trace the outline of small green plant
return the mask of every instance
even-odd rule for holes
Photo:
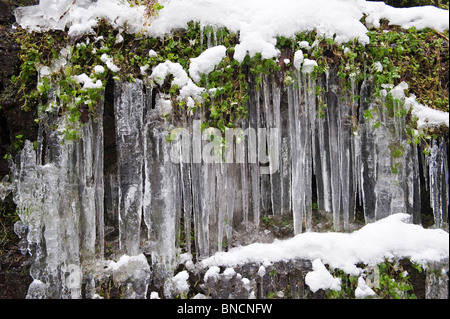
[[[416,299],[415,291],[408,273],[397,260],[392,261],[386,260],[375,267],[369,267],[365,265],[359,265],[364,271],[367,276],[374,276],[373,286],[370,288],[377,294],[369,298],[384,299]],[[328,269],[333,276],[333,277],[341,279],[341,290],[339,291],[327,290],[326,294],[329,299],[355,299],[355,291],[358,286],[358,277],[350,275],[339,269]],[[422,269],[420,265],[416,264],[412,264],[413,268],[418,269]]]
[[[267,295],[267,299],[275,299],[277,296],[275,292],[269,292]]]
[[[14,142],[13,144],[15,149],[17,150],[22,148],[24,144],[23,137],[23,135],[21,134],[15,136]]]
[[[379,279],[380,288],[375,290],[380,298],[387,299],[416,299],[416,295],[412,293],[413,289],[408,273],[396,262],[391,262],[387,261],[378,265],[380,274]]]
[[[262,216],[261,219],[265,226],[268,227],[272,226],[273,224],[273,220],[268,216]]]
[[[357,277],[347,274],[343,271],[339,269],[331,269],[330,272],[335,278],[341,278],[341,290],[327,290],[326,294],[328,299],[355,299],[355,290],[357,286]]]

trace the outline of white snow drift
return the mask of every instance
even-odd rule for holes
[[[411,216],[406,214],[395,214],[376,222],[366,225],[359,230],[352,233],[321,233],[309,232],[300,234],[288,240],[277,240],[270,244],[256,243],[246,246],[236,247],[227,252],[219,252],[201,262],[204,267],[220,266],[231,267],[247,263],[256,262],[263,264],[270,264],[275,262],[296,259],[320,260],[322,264],[327,264],[334,268],[341,269],[347,273],[356,276],[360,275],[362,270],[356,266],[359,262],[368,265],[375,265],[389,258],[410,258],[412,262],[423,263],[430,261],[439,261],[449,257],[449,234],[441,229],[425,229],[421,226],[409,223]],[[314,271],[320,272],[321,268],[318,261],[315,261]],[[333,282],[328,281],[330,287],[334,285]]]

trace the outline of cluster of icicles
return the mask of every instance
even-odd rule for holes
[[[129,297],[145,297],[147,289],[137,286],[138,278],[144,278],[140,285],[146,287],[150,281],[161,286],[165,279],[172,276],[181,249],[194,254],[197,261],[207,257],[229,245],[236,234],[252,234],[251,230],[259,227],[261,215],[289,215],[293,217],[295,234],[311,230],[313,223],[313,197],[319,211],[331,214],[336,231],[348,230],[355,217],[356,207],[362,207],[366,222],[371,222],[399,212],[411,214],[415,223],[421,223],[420,179],[425,177],[437,228],[447,219],[448,193],[447,141],[432,141],[431,156],[425,156],[420,148],[404,142],[405,118],[388,115],[384,106],[372,99],[370,82],[364,82],[360,88],[354,86],[352,94],[361,96],[358,101],[339,87],[336,75],[332,73],[318,80],[298,72],[295,84],[285,87],[276,83],[273,76],[265,76],[260,87],[250,86],[248,107],[249,117],[237,124],[243,129],[265,129],[265,135],[256,134],[259,149],[254,160],[245,155],[244,162],[222,163],[208,163],[193,161],[196,146],[168,141],[170,132],[179,126],[196,133],[195,121],[205,120],[201,109],[181,123],[174,123],[161,115],[161,95],[141,81],[114,83],[114,108],[117,162],[113,169],[104,167],[104,100],[99,103],[96,114],[80,127],[79,140],[63,142],[53,127],[61,121],[57,111],[42,116],[37,144],[26,141],[13,170],[15,185],[14,197],[21,220],[15,227],[26,238],[33,261],[31,272],[34,281],[29,291],[29,297],[61,298],[77,298],[81,296],[80,284],[73,284],[74,278],[85,284],[85,297],[94,294],[98,265],[111,265],[105,258],[105,237],[113,228],[118,232],[118,247],[109,258],[118,260],[120,256],[137,256],[143,252],[151,257],[151,273],[142,271],[142,261],[136,259],[129,275],[134,280]],[[195,150],[174,150],[189,155],[179,164],[170,159],[174,148],[189,145]],[[402,143],[405,154],[400,158],[392,158],[389,147],[393,143]],[[264,158],[265,154],[276,154],[276,168]],[[320,87],[320,100],[325,101],[326,107],[317,104],[316,86]],[[365,119],[363,114],[370,109],[373,119]],[[244,136],[243,146],[249,146],[249,136]],[[399,162],[398,171],[394,174],[391,167]],[[269,174],[260,174],[263,167],[269,168]],[[423,177],[419,170],[419,162],[423,163]],[[82,271],[78,277],[74,276],[74,269]],[[200,139],[204,146],[211,140]],[[373,129],[376,121],[383,124]],[[138,267],[141,275],[133,273]],[[319,109],[325,113],[320,117]]]

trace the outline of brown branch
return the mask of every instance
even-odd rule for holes
[[[449,38],[443,34],[439,32],[436,30],[434,30],[436,34],[437,34],[443,38],[448,42],[449,42]]]

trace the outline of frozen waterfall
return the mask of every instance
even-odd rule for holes
[[[144,298],[149,281],[161,288],[167,278],[172,277],[181,252],[190,252],[198,261],[238,244],[244,236],[246,243],[257,241],[262,216],[289,216],[293,221],[294,234],[312,230],[318,211],[332,218],[334,231],[350,231],[358,209],[363,211],[365,222],[372,222],[398,212],[411,214],[415,223],[421,224],[421,179],[428,189],[436,227],[448,220],[448,177],[447,140],[433,140],[430,155],[423,155],[419,146],[407,144],[402,134],[405,120],[372,98],[371,82],[367,81],[347,92],[340,87],[335,71],[331,70],[326,77],[315,79],[311,75],[298,72],[293,85],[278,84],[274,75],[265,75],[259,88],[250,76],[249,117],[239,123],[231,144],[224,149],[222,132],[213,128],[200,129],[206,115],[200,111],[181,120],[165,115],[172,105],[170,100],[143,81],[113,83],[113,102],[116,163],[104,168],[104,133],[104,113],[104,100],[99,105],[96,112],[77,131],[80,138],[67,142],[52,128],[65,118],[50,112],[42,115],[37,143],[26,142],[13,167],[14,197],[21,221],[16,226],[27,239],[29,251],[33,257],[31,272],[33,280],[28,293],[29,298],[80,298],[82,283],[86,284],[86,296],[92,296],[95,283],[101,276],[114,275],[117,269],[126,269],[117,280],[124,283],[134,277],[133,285],[127,288],[127,297]],[[105,239],[111,228],[118,233],[118,250],[115,256],[106,256]],[[402,156],[392,157],[390,151],[395,147],[403,149]],[[151,271],[142,255],[151,256]],[[116,264],[107,258],[120,259]],[[364,116],[367,111],[373,115],[369,118]]]

